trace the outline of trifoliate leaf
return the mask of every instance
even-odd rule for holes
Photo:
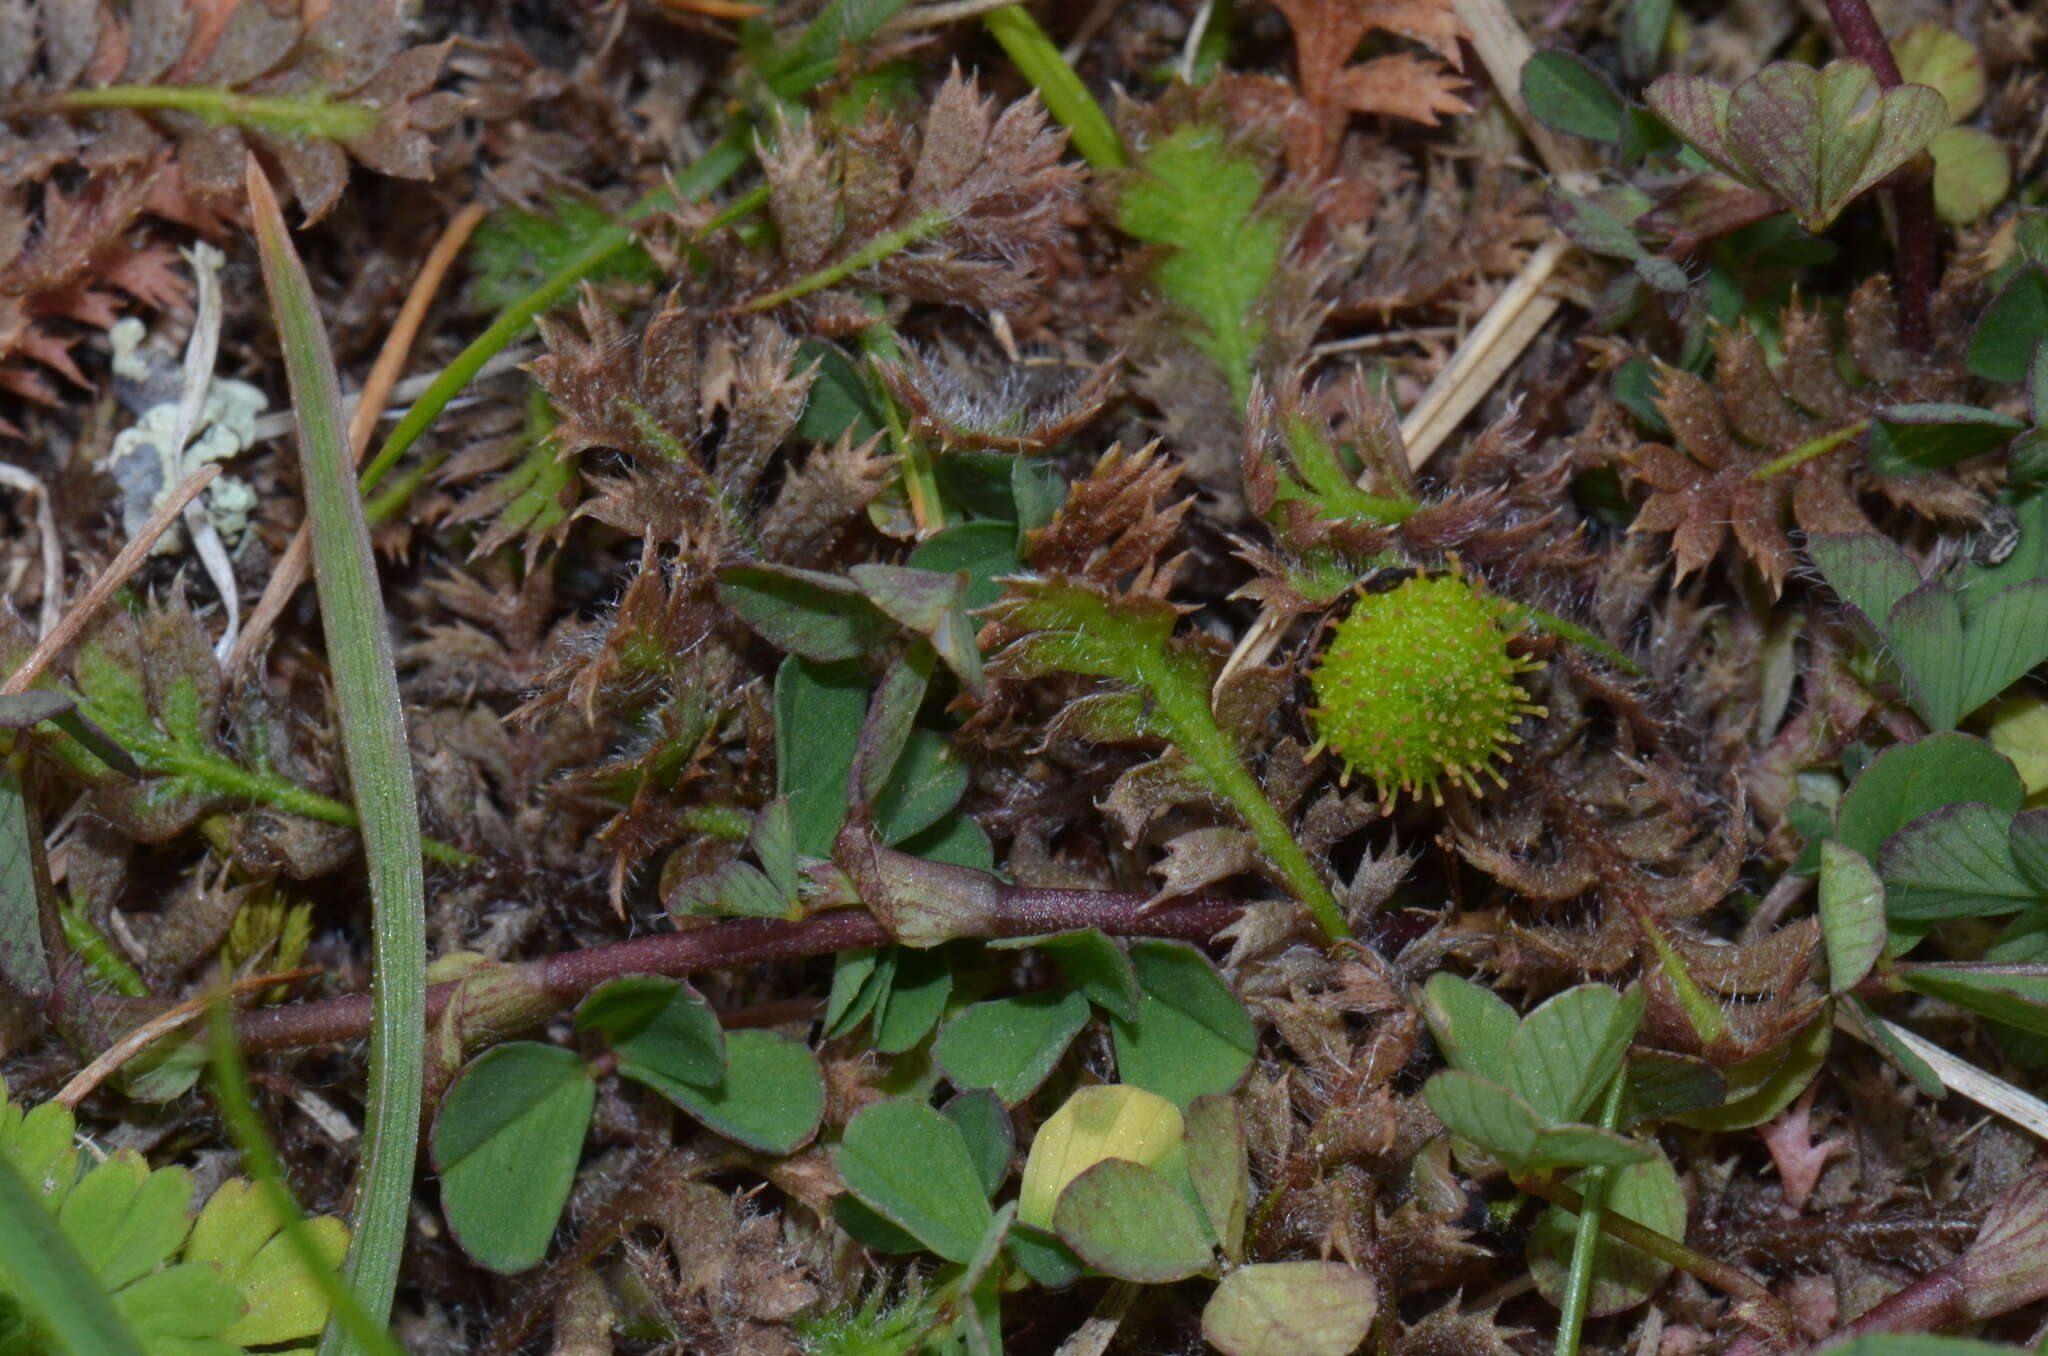
[[[1916,155],[1950,121],[1948,105],[1939,93],[1923,85],[1902,85],[1880,91],[1874,73],[1860,61],[1840,60],[1820,69],[1793,62],[1773,62],[1730,91],[1699,75],[1665,75],[1645,91],[1649,104],[1689,145],[1738,180],[1772,193],[1814,233],[1822,232],[1854,198]]]

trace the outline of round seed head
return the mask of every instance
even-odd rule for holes
[[[1516,680],[1539,663],[1510,653],[1508,642],[1520,625],[1508,620],[1509,605],[1480,590],[1456,570],[1432,577],[1414,577],[1385,593],[1361,592],[1310,676],[1316,704],[1310,711],[1317,740],[1342,760],[1344,781],[1356,772],[1374,781],[1386,805],[1401,791],[1441,804],[1444,782],[1482,793],[1481,774],[1504,786],[1491,760],[1507,758],[1507,745],[1520,742],[1513,728],[1524,714],[1546,715]]]

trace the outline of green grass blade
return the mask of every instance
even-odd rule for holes
[[[440,373],[403,416],[361,474],[361,489],[366,496],[479,371],[531,325],[534,318],[554,305],[586,277],[638,246],[629,224],[674,202],[668,188],[650,194],[626,214],[625,220],[593,235],[582,250],[568,263],[506,309]],[[746,164],[751,155],[746,137],[736,133],[717,145],[675,182],[675,194],[691,202],[716,189]]]
[[[143,1356],[142,1348],[89,1268],[8,1157],[0,1154],[0,1263],[14,1297],[34,1312],[63,1350],[78,1356]]]
[[[550,308],[584,278],[637,246],[633,233],[625,225],[614,225],[595,235],[572,261],[504,310],[483,333],[450,362],[405,413],[362,473],[361,484],[365,493],[374,487],[484,366],[526,330],[536,316]]]
[[[345,430],[334,363],[311,288],[267,179],[252,157],[248,173],[251,207],[267,291],[277,325],[298,423],[317,586],[345,753],[369,869],[372,905],[373,1007],[364,1149],[346,1268],[361,1305],[379,1326],[388,1321],[405,1239],[419,1129],[425,1006],[424,881],[417,803],[397,682],[375,566]],[[338,1324],[331,1323],[320,1347],[323,1353],[364,1351]]]
[[[1126,164],[1120,142],[1110,120],[1051,39],[1020,4],[987,13],[983,23],[1025,77],[1034,85],[1052,116],[1069,130],[1074,148],[1096,169],[1117,169]]]
[[[255,1182],[281,1223],[281,1231],[304,1269],[324,1293],[335,1321],[351,1335],[360,1348],[377,1356],[404,1356],[397,1342],[364,1311],[354,1292],[333,1272],[306,1228],[306,1217],[287,1186],[276,1153],[255,1110],[246,1073],[236,1042],[231,1007],[224,999],[213,1004],[209,1018],[214,1083],[221,1114],[236,1145],[241,1150],[243,1171]]]

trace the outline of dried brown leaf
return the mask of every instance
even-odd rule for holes
[[[1458,43],[1469,35],[1450,0],[1274,0],[1294,31],[1300,94],[1317,116],[1317,179],[1328,170],[1346,122],[1352,113],[1388,114],[1435,126],[1440,114],[1470,111],[1460,92],[1466,82],[1450,72],[1463,67]],[[1416,42],[1443,60],[1401,52],[1350,64],[1363,38],[1376,30]]]
[[[1066,237],[1065,210],[1078,192],[1079,170],[1060,162],[1066,135],[1052,126],[1035,95],[1002,109],[956,69],[935,95],[921,126],[908,129],[884,114],[851,131],[834,132],[820,118],[784,128],[775,146],[761,155],[780,247],[772,268],[730,251],[726,258],[748,280],[746,306],[764,305],[817,291],[814,282],[880,287],[911,299],[996,308],[1026,301],[1039,275],[1038,260]]]
[[[1716,383],[1669,366],[1658,367],[1658,406],[1678,445],[1647,444],[1624,452],[1621,459],[1635,478],[1651,490],[1630,530],[1671,534],[1676,574],[1681,578],[1707,567],[1730,536],[1776,594],[1796,560],[1786,519],[1808,532],[1874,532],[1858,496],[1871,490],[1927,516],[1973,520],[1987,507],[1982,496],[1952,471],[1905,479],[1877,476],[1863,463],[1861,426],[1877,409],[1890,404],[1958,398],[1961,363],[1953,348],[1947,368],[1902,357],[1883,288],[1865,285],[1852,300],[1846,319],[1849,351],[1875,380],[1858,389],[1844,380],[1838,365],[1838,345],[1824,314],[1795,302],[1782,316],[1782,361],[1774,371],[1755,336],[1746,329],[1725,331],[1717,339]]]

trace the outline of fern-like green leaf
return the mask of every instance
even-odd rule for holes
[[[1174,634],[1179,609],[1159,598],[1137,593],[1113,595],[1089,583],[1059,577],[1010,581],[1008,595],[985,614],[1015,637],[988,665],[992,675],[1026,678],[1057,672],[1077,673],[1114,680],[1146,696],[1142,732],[1169,739],[1209,788],[1236,808],[1266,856],[1329,938],[1343,938],[1350,933],[1329,889],[1245,763],[1236,742],[1220,726],[1210,704],[1211,658],[1189,637]]]
[[[246,1349],[312,1338],[326,1322],[327,1305],[320,1287],[278,1233],[280,1222],[246,1180],[230,1179],[217,1188],[195,1220],[192,1177],[177,1166],[152,1169],[140,1155],[126,1149],[99,1161],[80,1162],[73,1115],[55,1102],[25,1111],[11,1102],[0,1107],[0,1157],[9,1163],[147,1352],[175,1352],[179,1356],[234,1356]],[[54,1349],[21,1282],[0,1266],[0,1356],[14,1356]],[[341,1221],[324,1216],[308,1226],[331,1265],[338,1268],[348,1237]]]
[[[1117,210],[1117,225],[1134,238],[1166,248],[1147,275],[1154,290],[1193,323],[1187,339],[1217,365],[1240,410],[1248,397],[1256,359],[1268,329],[1260,304],[1277,275],[1288,232],[1285,222],[1259,210],[1267,175],[1257,158],[1231,148],[1222,129],[1191,122],[1152,145],[1123,185]]]

